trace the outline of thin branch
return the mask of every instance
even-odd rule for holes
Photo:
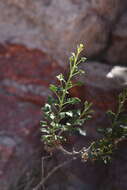
[[[73,151],[72,152],[68,151],[61,146],[60,147],[59,145],[58,150],[60,150],[65,154],[71,156],[73,156],[80,153],[81,152],[77,152]]]
[[[71,151],[71,152],[63,148],[63,146],[58,146],[57,149],[60,150],[65,154],[69,156],[80,156],[82,153],[87,152],[89,151],[92,145],[92,144],[87,148],[84,147],[82,148],[78,151],[75,151],[73,146],[73,151]]]
[[[29,183],[28,183],[24,189],[25,190],[29,190],[35,179],[33,178],[32,178]]]
[[[46,181],[59,169],[63,167],[69,163],[74,160],[73,158],[69,160],[67,160],[65,161],[52,169],[44,179],[42,179],[40,183],[34,188],[33,189],[33,190],[37,190],[42,186],[43,186]]]
[[[44,163],[45,157],[42,157],[42,179],[43,179],[45,174],[44,169]],[[45,188],[44,183],[42,186],[43,190],[45,190]]]

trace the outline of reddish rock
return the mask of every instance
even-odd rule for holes
[[[9,44],[5,45],[0,45],[0,116],[1,114],[0,121],[0,189],[7,190],[11,183],[14,184],[17,179],[22,175],[21,169],[23,170],[31,164],[35,159],[39,153],[38,149],[40,149],[41,145],[39,131],[39,123],[42,117],[41,114],[41,107],[50,93],[48,89],[49,83],[51,83],[55,80],[55,76],[62,70],[60,66],[48,56],[44,53],[38,50],[32,50],[28,49],[24,46],[20,45],[12,45]]]
[[[1,152],[0,157],[0,162],[1,160],[0,167],[0,177],[4,176],[6,169],[6,167],[8,163],[8,160],[9,162],[15,153],[15,150],[16,144],[14,140],[15,139],[12,139],[8,137],[3,135],[3,137],[1,134],[0,139],[0,154]]]
[[[19,45],[1,45],[0,48],[0,84],[3,89],[8,93],[10,93],[14,95],[19,98],[23,99],[25,101],[31,101],[31,102],[40,104],[44,103],[45,99],[50,92],[49,91],[47,87],[55,79],[55,75],[59,73],[61,71],[61,67],[54,61],[50,60],[52,59],[44,53],[38,50],[32,50],[28,49],[23,46]]]
[[[63,60],[66,60],[68,53],[73,50],[77,44],[81,43],[85,43],[86,48],[85,53],[92,59],[94,55],[97,60],[108,60],[108,62],[121,64],[121,60],[126,63],[127,58],[126,57],[126,36],[127,30],[126,25],[127,19],[126,14],[127,4],[127,0],[106,0],[54,0],[56,1],[48,0],[39,0],[35,1],[21,0],[20,2],[17,0],[0,0],[0,43],[4,43],[8,42],[13,43],[21,43],[33,48],[38,48],[42,50],[45,50],[56,59],[62,63]],[[123,26],[123,20],[121,24],[121,18],[124,14],[124,18],[125,26]],[[116,28],[121,34],[116,35]]]

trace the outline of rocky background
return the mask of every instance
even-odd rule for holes
[[[127,45],[127,0],[44,0],[0,0],[0,190],[19,190],[16,186],[17,182],[23,175],[29,178],[29,168],[35,167],[39,159],[43,153],[43,149],[40,140],[39,122],[42,116],[41,112],[41,108],[50,93],[48,89],[49,84],[55,81],[55,75],[66,70],[67,64],[65,64],[70,54],[80,42],[84,44],[86,48],[84,54],[90,59],[80,67],[86,69],[86,76],[80,79],[86,83],[83,87],[72,90],[71,94],[93,102],[95,111],[94,119],[84,126],[88,134],[86,138],[78,137],[73,139],[73,142],[78,149],[82,144],[87,143],[99,137],[96,131],[96,126],[107,126],[105,112],[108,109],[116,109],[116,97],[121,90],[127,83],[127,55],[126,51]],[[78,190],[127,190],[127,166],[126,162],[127,160],[126,141],[120,145],[118,154],[111,165],[106,167],[98,165],[79,163],[81,162],[74,163],[57,173],[55,177],[49,182],[48,190]],[[59,155],[53,163],[62,159]],[[32,190],[28,186],[26,190]]]

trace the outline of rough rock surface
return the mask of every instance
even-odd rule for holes
[[[41,118],[41,114],[40,109],[49,94],[48,85],[53,82],[56,75],[63,70],[63,61],[67,60],[67,56],[75,47],[80,42],[84,43],[86,47],[85,54],[91,59],[96,58],[97,62],[90,61],[80,66],[87,71],[86,77],[79,78],[86,82],[83,87],[72,89],[71,94],[93,102],[95,111],[94,119],[84,126],[87,131],[87,136],[85,139],[81,137],[72,137],[71,142],[78,148],[94,139],[98,138],[96,131],[97,126],[107,126],[107,119],[104,112],[108,109],[115,109],[116,105],[116,96],[126,83],[126,66],[118,74],[112,64],[127,64],[127,55],[126,51],[127,43],[127,13],[126,15],[127,4],[127,0],[45,0],[5,0],[1,0],[0,3],[0,190],[7,190],[11,183],[13,186],[8,190],[12,190],[16,182],[24,173],[26,167],[31,167],[32,163],[35,165],[36,159],[40,158],[38,147],[41,147],[39,132],[39,122]],[[127,190],[127,185],[126,180],[127,176],[126,171],[127,170],[126,157],[126,141],[119,148],[118,154],[114,160],[113,164],[107,167],[103,167],[99,165],[94,165],[75,162],[65,168],[56,174],[49,184],[49,190],[63,190],[61,189],[72,190],[85,190]],[[56,160],[47,164],[52,165],[56,164],[63,159],[58,154]],[[39,48],[37,49],[29,49],[31,48]],[[55,59],[59,62],[54,61]]]
[[[114,31],[112,33],[111,45],[108,50],[106,56],[107,61],[111,63],[120,63],[118,64],[125,63],[126,65],[127,61],[127,53],[126,55],[125,51],[127,47],[127,14],[126,12],[122,14],[114,29]]]
[[[96,56],[97,59],[100,60],[104,59],[111,63],[126,63],[127,61],[126,49],[127,39],[127,26],[126,28],[127,16],[126,12],[127,6],[127,1],[125,0],[104,0],[79,0],[81,1],[73,0],[35,0],[37,1],[29,0],[21,0],[20,2],[16,0],[0,0],[0,42],[13,42],[21,43],[27,45],[31,47],[36,47],[46,51],[50,54],[56,58],[61,62],[61,60],[66,60],[66,56],[80,41],[86,45],[86,52],[87,56],[91,57]]]
[[[48,56],[44,53],[38,50],[30,50],[20,45],[4,45],[0,45],[0,116],[0,180],[0,190],[7,190],[11,183],[14,184],[22,174],[26,168],[26,167],[30,167],[31,163],[36,160],[39,153],[39,149],[41,148],[39,132],[39,124],[41,117],[41,109],[40,109],[47,97],[50,93],[48,89],[49,83],[53,82],[56,75],[61,71],[61,67],[54,61]]]

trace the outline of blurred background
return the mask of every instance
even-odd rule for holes
[[[88,134],[86,138],[77,137],[73,139],[73,143],[78,147],[85,143],[87,144],[98,137],[96,126],[100,127],[107,126],[107,120],[105,114],[106,109],[115,109],[117,104],[117,96],[120,91],[127,86],[127,0],[5,0],[0,0],[0,190],[32,190],[32,186],[28,185],[26,189],[22,186],[23,181],[19,182],[24,175],[25,177],[25,184],[36,176],[32,177],[30,172],[35,167],[40,167],[40,163],[41,157],[44,153],[40,138],[39,123],[42,117],[41,108],[50,92],[48,88],[49,84],[55,82],[55,76],[61,72],[65,72],[68,64],[68,57],[76,48],[77,44],[82,43],[86,46],[82,55],[88,57],[87,62],[82,64],[81,67],[86,70],[86,75],[80,78],[84,83],[83,87],[73,89],[70,94],[93,102],[95,113],[91,122],[84,126]],[[127,190],[127,163],[126,165],[127,158],[126,143],[122,143],[117,159],[107,168],[89,164],[75,163],[58,173],[49,183],[47,189],[56,190],[123,190]],[[61,159],[59,156],[49,163],[52,166]],[[38,176],[39,170],[33,172]]]

